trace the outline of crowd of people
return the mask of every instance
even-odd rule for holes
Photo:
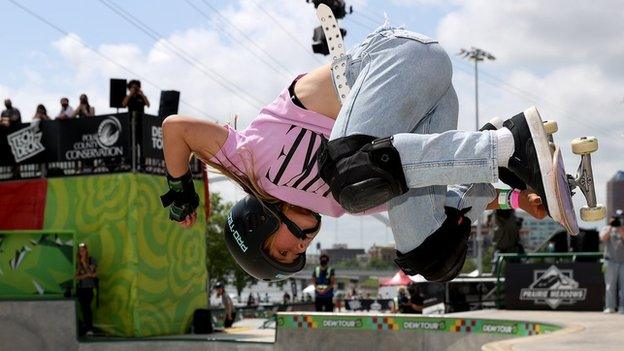
[[[79,96],[78,104],[75,108],[71,106],[70,101],[68,97],[62,97],[59,102],[60,106],[59,112],[53,117],[49,115],[48,110],[43,104],[38,104],[32,117],[32,121],[62,120],[95,116],[96,112],[95,107],[90,104],[88,96],[84,93]],[[144,113],[145,106],[150,107],[149,101],[141,89],[141,84],[139,80],[130,80],[127,85],[128,93],[122,101],[122,106],[130,112],[135,112]],[[0,113],[0,127],[8,127],[22,123],[22,116],[20,110],[14,106],[10,98],[4,100],[5,109]]]

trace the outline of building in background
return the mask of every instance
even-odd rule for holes
[[[335,244],[329,249],[322,249],[320,254],[327,254],[330,258],[330,265],[345,261],[353,261],[357,260],[357,256],[360,255],[365,254],[365,250],[362,248],[357,249],[353,248],[348,248],[346,244]]]
[[[520,233],[521,242],[526,252],[529,253],[534,251],[540,247],[544,243],[555,233],[565,229],[556,221],[549,217],[539,220],[534,218],[523,211],[516,211],[516,216],[523,219],[522,226]]]
[[[607,183],[607,202],[606,204],[608,212],[608,217],[615,215],[615,214],[618,209],[624,210],[624,171],[618,171]]]
[[[386,262],[392,262],[396,256],[396,250],[394,245],[390,246],[379,246],[374,244],[369,248],[368,255],[371,260],[378,260]]]

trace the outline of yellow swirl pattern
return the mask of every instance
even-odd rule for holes
[[[200,224],[191,229],[183,229],[167,219],[167,210],[160,205],[159,195],[164,192],[166,187],[163,177],[140,174],[124,173],[120,174],[49,179],[44,228],[69,229],[76,231],[77,240],[87,242],[92,256],[97,259],[100,282],[100,307],[94,310],[95,325],[111,335],[124,336],[150,336],[183,333],[187,331],[195,309],[205,307],[207,303],[206,284],[204,227]],[[200,210],[204,203],[202,182],[196,182],[195,186],[201,198]],[[206,223],[203,211],[199,211],[198,223]]]

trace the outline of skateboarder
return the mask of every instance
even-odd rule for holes
[[[299,76],[241,132],[204,120],[178,115],[169,116],[163,123],[164,151],[170,191],[162,197],[164,206],[171,205],[169,217],[187,227],[195,222],[198,202],[187,167],[191,152],[234,180],[249,194],[232,208],[225,229],[228,249],[240,266],[257,279],[283,280],[304,267],[306,249],[320,229],[322,215],[337,217],[347,212],[365,214],[388,211],[397,251],[396,263],[407,274],[421,274],[429,280],[446,281],[456,277],[464,263],[471,223],[486,209],[520,207],[538,219],[545,216],[542,167],[535,149],[549,147],[545,136],[535,132],[542,122],[535,108],[504,121],[504,128],[475,132],[457,130],[458,100],[451,82],[452,69],[449,57],[436,40],[400,28],[382,27],[372,33],[342,60],[347,69],[346,82],[332,82],[329,64]],[[349,84],[350,93],[342,105],[335,93],[339,84]],[[522,190],[498,191],[491,184],[499,179]]]

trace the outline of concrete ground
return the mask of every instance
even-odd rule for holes
[[[495,319],[537,322],[560,325],[562,329],[548,334],[503,340],[477,334],[469,337],[460,333],[420,333],[420,338],[414,333],[383,331],[366,333],[346,330],[322,330],[317,336],[313,330],[291,330],[292,335],[284,334],[286,343],[281,344],[278,330],[278,340],[275,344],[275,329],[263,328],[264,320],[245,320],[236,324],[234,328],[222,332],[205,335],[186,335],[139,339],[110,338],[80,339],[76,338],[75,306],[72,300],[58,301],[0,301],[0,351],[10,344],[9,350],[100,350],[104,351],[119,350],[143,350],[148,351],[173,350],[232,350],[251,351],[303,349],[308,346],[317,345],[319,336],[324,340],[346,340],[359,351],[370,349],[382,349],[393,343],[404,345],[407,341],[412,349],[508,351],[574,351],[578,350],[607,351],[624,350],[624,315],[593,312],[527,311],[489,310],[467,312],[447,315],[447,317],[478,319]]]
[[[488,351],[583,351],[589,350],[598,351],[617,351],[624,350],[624,315],[616,314],[606,314],[599,312],[534,311],[483,310],[452,314],[448,316],[461,316],[484,319],[503,319],[532,321],[550,323],[565,326],[561,330],[548,334],[536,336],[503,340],[490,343],[483,346],[481,350]]]

